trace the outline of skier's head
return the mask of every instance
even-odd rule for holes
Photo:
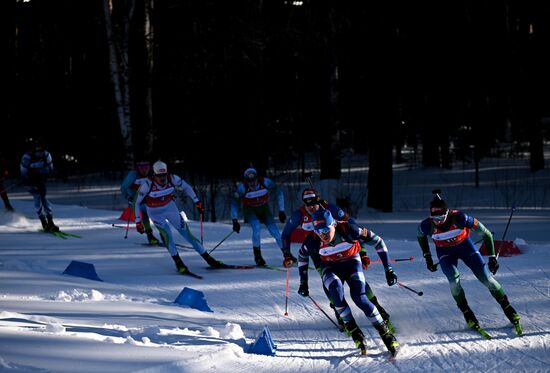
[[[160,161],[158,161],[153,164],[153,169],[154,175],[156,182],[160,184],[161,185],[165,185],[167,180],[168,171],[167,166],[164,162]]]
[[[159,175],[166,174],[168,173],[167,166],[165,163],[159,160],[153,164],[153,171],[155,175]]]
[[[257,171],[253,168],[249,168],[245,170],[243,176],[245,182],[250,185],[256,185],[258,180],[258,176]]]
[[[305,208],[307,212],[311,215],[316,211],[319,209],[321,200],[319,194],[315,189],[311,188],[305,188],[302,193],[302,200],[305,205]]]
[[[432,221],[437,225],[443,224],[446,220],[448,216],[448,207],[446,202],[438,195],[430,202],[430,216]]]
[[[313,213],[312,218],[313,223],[314,231],[321,239],[324,243],[330,242],[334,238],[336,222],[329,210],[322,209],[324,210],[318,210]]]
[[[33,154],[36,157],[40,157],[44,156],[45,151],[43,139],[40,137],[29,137],[26,141],[26,146],[29,152]]]
[[[141,161],[136,163],[136,169],[141,176],[146,176],[149,174],[151,167],[150,162],[146,161]]]

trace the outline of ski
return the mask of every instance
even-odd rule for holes
[[[82,238],[82,236],[66,232],[62,231],[57,231],[59,232],[54,232],[60,234],[66,237]]]
[[[474,325],[469,325],[471,329],[477,332],[483,337],[488,340],[492,339],[491,335],[484,329],[482,328],[477,324],[472,324]]]
[[[228,269],[252,269],[257,267],[253,265],[238,265],[226,264],[224,262],[222,267],[207,267],[205,268],[209,270]]]
[[[45,233],[47,233],[62,239],[67,239],[70,237],[78,238],[82,238],[81,236],[65,232],[61,231],[52,231],[40,230],[40,232]]]
[[[160,242],[157,244],[153,244],[144,242],[138,243],[140,242],[136,242],[137,245],[145,246],[150,247],[166,247],[161,243]]]
[[[203,276],[196,274],[192,272],[187,269],[183,272],[178,271],[180,274],[198,279],[203,279]]]
[[[262,266],[256,265],[258,266],[254,266],[258,268],[263,268],[271,270],[286,272],[286,268],[282,268],[266,264]]]

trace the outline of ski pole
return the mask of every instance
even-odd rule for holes
[[[502,242],[503,242],[510,224],[512,217],[513,214],[515,210],[515,208],[513,205],[507,224],[504,232],[499,246],[499,250],[498,250],[496,255],[496,259],[498,259],[502,246]]]
[[[113,222],[112,227],[124,229],[126,229],[126,225],[124,225],[114,224]]]
[[[285,299],[285,311],[284,316],[288,316],[288,297],[289,283],[289,279],[291,267],[287,268],[286,278],[286,282]]]
[[[392,262],[409,261],[413,261],[414,257],[410,256],[412,257],[406,258],[400,258],[389,260],[388,261],[388,262]],[[382,263],[382,260],[375,260],[370,262],[372,263],[370,264],[377,264]]]
[[[308,297],[314,304],[326,317],[329,321],[341,331],[342,331],[341,327],[337,324],[334,321],[320,306],[309,294]]]
[[[201,245],[203,245],[203,213],[200,213],[200,231],[201,241]]]
[[[128,236],[129,226],[131,218],[131,210],[129,214],[128,212],[128,217],[124,239],[127,239]],[[129,206],[128,208],[130,208]]]
[[[417,291],[405,285],[398,281],[397,282],[399,286],[408,290],[418,295],[418,296],[422,296],[423,294],[423,292],[421,291]]]
[[[233,229],[229,234],[224,237],[213,249],[209,251],[209,255],[211,253],[219,246],[228,238],[234,233]]]

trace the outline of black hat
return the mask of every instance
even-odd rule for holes
[[[433,216],[441,215],[445,214],[448,210],[448,207],[446,202],[438,196],[437,195],[430,203],[430,214]]]

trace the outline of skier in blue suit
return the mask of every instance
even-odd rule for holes
[[[347,221],[353,225],[357,225],[354,219],[345,212],[338,206],[323,200],[317,190],[310,188],[305,188],[302,193],[302,200],[304,205],[294,211],[288,220],[282,232],[281,237],[283,244],[283,253],[291,253],[291,237],[293,232],[300,226],[306,232],[313,232],[313,224],[312,215],[320,209],[328,210],[337,221]],[[371,288],[367,282],[365,282],[365,290],[367,297],[377,308],[388,327],[393,333],[396,330],[390,320],[390,316],[386,311],[379,303]],[[317,257],[312,257],[315,267],[321,275],[320,261]],[[334,310],[339,324],[343,328],[345,327],[343,321],[336,310]],[[289,266],[293,264],[289,261],[285,261],[282,265]],[[327,297],[331,300],[327,289],[323,288]],[[334,305],[330,300],[330,307],[334,309]]]
[[[300,285],[298,293],[305,297],[309,294],[308,283],[308,271],[309,257],[319,257],[323,284],[328,289],[330,298],[333,302],[338,313],[343,320],[347,330],[362,353],[366,353],[363,334],[352,317],[350,308],[344,300],[344,282],[348,283],[350,290],[350,295],[357,307],[361,309],[380,335],[388,350],[392,355],[396,354],[399,344],[392,333],[388,328],[375,305],[370,302],[365,293],[365,286],[366,282],[362,266],[367,268],[370,261],[360,243],[375,247],[385,269],[387,284],[391,286],[397,283],[397,277],[389,264],[388,251],[383,239],[368,229],[343,221],[335,221],[329,210],[318,210],[312,215],[314,233],[307,236],[300,249],[298,265],[300,278]]]
[[[437,265],[433,262],[427,237],[431,237],[436,247],[436,253],[442,270],[448,280],[453,298],[462,312],[467,323],[472,329],[479,329],[479,323],[473,312],[468,305],[463,288],[460,283],[460,274],[457,267],[460,258],[472,271],[479,281],[488,288],[491,294],[501,306],[506,316],[514,326],[518,335],[523,334],[519,315],[511,305],[501,285],[493,276],[497,271],[499,267],[494,250],[494,243],[492,233],[477,219],[459,210],[449,210],[446,203],[437,192],[430,204],[430,216],[422,221],[419,226],[417,238],[425,259],[428,271],[437,272]],[[490,258],[487,265],[470,237],[471,229],[482,236]]]

